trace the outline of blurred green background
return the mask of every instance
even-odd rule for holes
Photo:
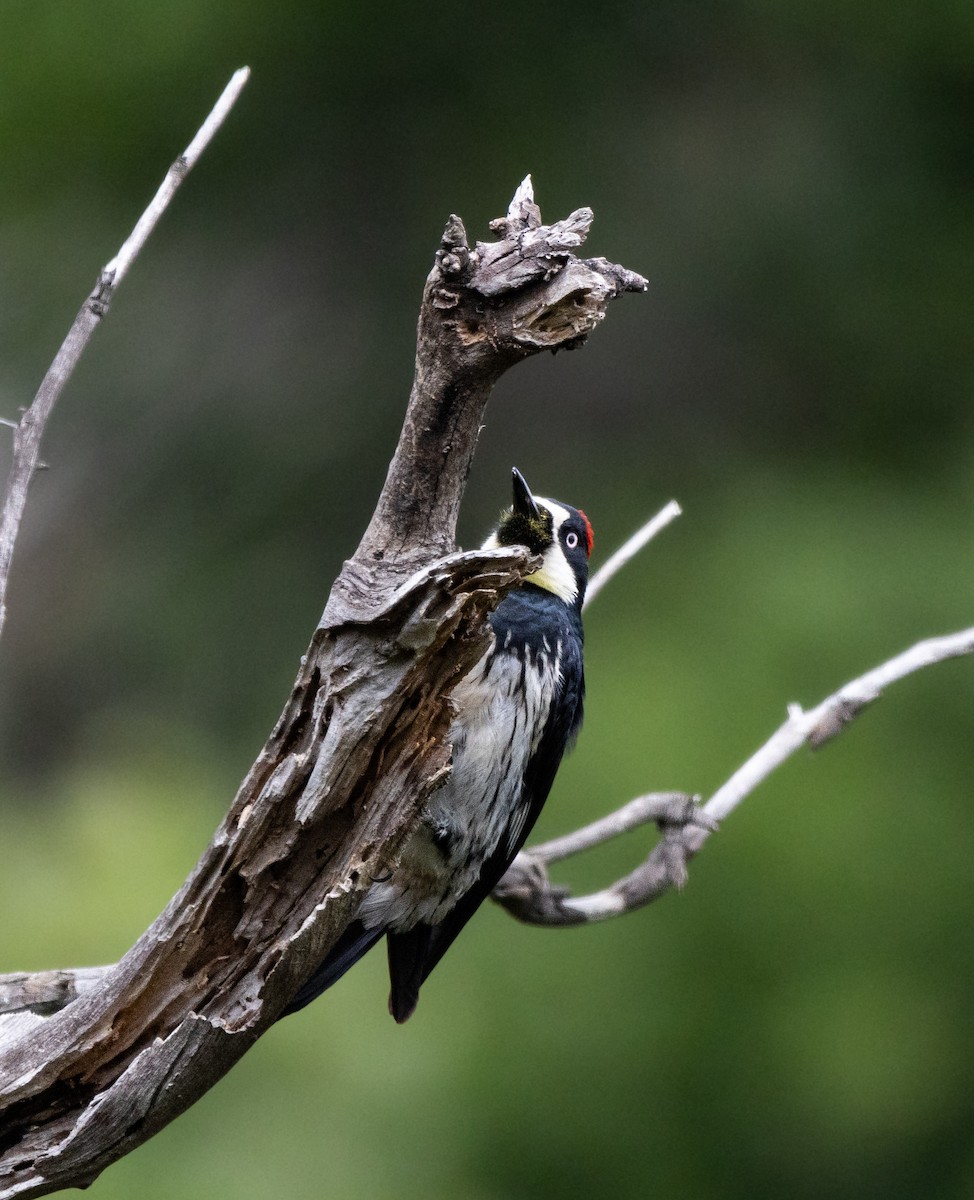
[[[589,717],[578,750],[561,773],[540,834],[563,832],[651,787],[711,791],[778,725],[790,700],[806,704],[921,637],[970,624],[974,329],[973,7],[943,1],[653,0],[649,3],[432,5],[6,0],[0,12],[0,412],[27,404],[82,299],[237,65],[255,72],[241,102],[138,261],[52,420],[14,568],[0,662],[1,971],[116,959],[179,887],[274,722],[333,579],[368,520],[405,407],[420,287],[451,210],[480,238],[528,170],[548,219],[587,203],[597,214],[588,248],[650,276],[650,295],[622,300],[584,350],[524,363],[496,388],[464,507],[462,540],[476,545],[506,500],[512,462],[539,491],[585,506],[596,528],[599,560],[672,495],[686,513],[592,608],[588,620]],[[416,1018],[400,1030],[385,1015],[385,963],[375,954],[317,1004],[275,1029],[193,1110],[94,1184],[91,1196],[500,1200],[558,1197],[974,1197],[973,664],[958,661],[902,683],[834,745],[795,758],[743,806],[695,863],[687,891],[619,922],[565,933],[522,928],[497,909],[482,912],[427,986]],[[595,887],[639,861],[645,833],[572,864],[564,877]]]

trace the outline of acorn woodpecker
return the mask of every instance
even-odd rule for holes
[[[428,797],[420,821],[388,877],[370,885],[351,924],[287,1009],[287,1014],[301,1009],[329,987],[385,935],[387,939],[391,989],[388,1008],[398,1023],[407,1020],[417,1005],[419,988],[475,911],[496,886],[523,845],[546,800],[563,755],[575,739],[581,723],[584,696],[582,607],[593,540],[591,525],[582,510],[533,495],[517,468],[513,472],[513,503],[483,547],[526,546],[542,563],[501,601],[491,616],[492,646],[453,691],[452,770],[445,784]]]

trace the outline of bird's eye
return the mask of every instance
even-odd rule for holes
[[[569,532],[565,538],[566,545],[569,549],[573,549],[577,547],[578,543],[578,535],[573,532]]]

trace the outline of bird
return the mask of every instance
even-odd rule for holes
[[[482,548],[525,546],[541,563],[501,600],[490,616],[491,646],[452,691],[452,770],[445,784],[428,796],[418,823],[390,872],[369,885],[351,922],[322,963],[293,998],[282,1015],[298,1012],[333,984],[385,935],[390,975],[389,1013],[402,1024],[417,1007],[420,987],[473,914],[500,881],[527,838],[544,805],[565,752],[573,745],[582,722],[584,694],[582,609],[593,542],[592,526],[582,509],[534,495],[519,470],[513,469],[513,501]]]

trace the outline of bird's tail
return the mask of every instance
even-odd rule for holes
[[[344,975],[385,933],[384,928],[366,929],[360,921],[354,920],[345,930],[322,964],[304,985],[281,1015],[286,1016],[298,1011],[306,1006]]]
[[[418,1002],[420,988],[432,967],[428,962],[434,928],[424,923],[419,923],[407,932],[388,934],[388,957],[391,987],[389,999],[389,1010],[397,1023],[403,1023],[413,1014]]]

